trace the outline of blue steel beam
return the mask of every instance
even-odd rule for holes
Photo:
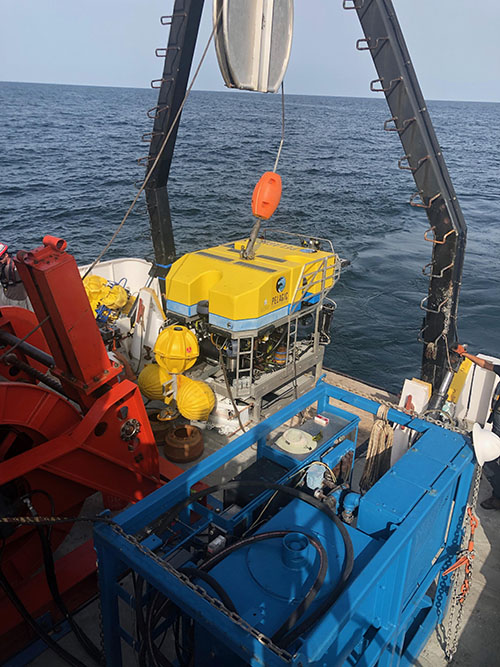
[[[234,621],[239,619],[238,615],[225,610],[219,600],[213,598],[211,603],[193,590],[187,587],[173,574],[167,571],[151,558],[145,558],[143,553],[108,526],[98,526],[95,531],[96,543],[99,565],[99,580],[101,589],[101,602],[107,667],[121,667],[122,663],[120,643],[117,595],[114,584],[119,574],[113,555],[118,549],[121,558],[126,564],[158,590],[168,590],[168,596],[174,603],[187,611],[193,619],[200,622],[211,632],[233,648],[242,658],[255,667],[280,666],[289,664],[269,648],[270,640],[262,634],[260,641],[252,636],[240,625]]]
[[[286,406],[236,439],[231,443],[202,461],[181,475],[148,496],[147,503],[132,506],[120,514],[116,519],[127,532],[134,533],[164,511],[167,502],[173,504],[189,495],[192,486],[260,440],[264,440],[269,433],[315,402],[320,402],[326,392],[334,388],[320,381],[317,386],[292,403]],[[410,420],[409,416],[394,410],[396,423],[408,424]]]
[[[450,586],[448,581],[439,579],[441,606],[429,605],[426,593],[432,582],[450,563],[460,544],[462,533],[462,522],[474,469],[470,444],[461,436],[409,416],[396,410],[390,410],[389,419],[404,425],[415,425],[423,433],[422,448],[432,461],[430,477],[419,482],[427,486],[416,504],[412,504],[367,566],[355,577],[333,606],[303,638],[300,653],[296,653],[288,664],[322,664],[326,658],[329,665],[342,665],[369,627],[379,628],[365,649],[359,665],[385,664],[402,651],[406,631],[418,609],[427,608],[427,616],[400,658],[400,664],[406,663],[426,640],[437,619],[444,615]],[[107,526],[97,526],[95,532],[103,592],[107,655],[111,656],[110,666],[119,665],[119,641],[112,633],[118,626],[118,610],[113,583],[125,566],[131,567],[208,628],[210,632],[252,665],[283,665],[285,661],[269,648],[265,637],[257,639],[234,621],[231,615],[221,609],[218,601],[208,602]],[[318,410],[324,410],[331,397],[376,414],[379,404],[319,382],[316,388],[210,457],[118,517],[125,530],[137,530],[163,513],[179,500],[188,496],[191,486],[310,404],[318,401]],[[426,554],[428,566],[416,565],[413,558],[420,553],[415,540],[420,531],[432,547],[432,556],[439,556],[434,561]],[[434,531],[427,528],[444,510],[452,518],[445,544],[443,520]],[[400,474],[410,482],[412,468],[403,457],[390,474]],[[423,445],[435,442],[435,448]]]

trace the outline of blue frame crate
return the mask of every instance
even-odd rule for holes
[[[118,598],[124,594],[118,580],[129,567],[167,597],[207,630],[217,644],[228,648],[244,665],[358,665],[412,664],[435,626],[445,615],[451,582],[440,574],[450,565],[461,544],[463,519],[475,466],[470,441],[465,437],[390,408],[388,420],[412,429],[420,435],[417,443],[360,500],[357,527],[348,527],[353,541],[372,543],[370,559],[366,562],[360,556],[346,587],[334,604],[289,651],[282,649],[236,614],[227,611],[218,600],[208,595],[182,577],[155,551],[162,542],[155,534],[145,538],[140,548],[111,526],[99,525],[95,529],[107,664],[112,667],[122,665],[121,640],[132,641],[120,624]],[[335,446],[336,461],[355,449],[359,417],[330,404],[331,398],[375,415],[381,404],[320,381],[315,388],[115,518],[122,531],[127,534],[137,534],[177,503],[190,496],[192,486],[257,442],[257,456],[264,456],[269,447],[265,440],[273,430],[310,405],[317,403],[318,413],[332,413],[346,420],[346,425],[335,436],[335,440],[353,434]],[[224,525],[230,531],[240,519],[262,503],[262,495]],[[200,526],[206,526],[216,515],[215,502],[213,510],[197,505]],[[332,447],[328,439],[297,467],[303,466]],[[434,581],[437,591],[434,597],[428,594]]]

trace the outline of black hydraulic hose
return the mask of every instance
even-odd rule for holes
[[[0,330],[0,342],[5,343],[9,345],[14,346],[28,356],[42,364],[52,369],[55,365],[54,358],[49,354],[43,351],[15,335],[3,330]],[[11,351],[8,349],[7,353]]]
[[[323,585],[328,568],[328,559],[326,551],[320,541],[310,535],[305,534],[309,541],[318,551],[320,559],[319,569],[316,578],[304,599],[272,636],[272,641],[279,645],[284,635],[290,631],[295,626],[297,622],[306,612],[318,594]]]
[[[163,597],[161,593],[157,592],[152,599],[147,611],[146,620],[146,635],[145,639],[148,657],[149,657],[154,667],[173,667],[173,664],[165,657],[154,643],[153,638],[153,629],[156,625],[158,617],[169,604],[171,604],[169,600]],[[157,609],[158,602],[160,603]]]
[[[60,646],[56,642],[37,622],[28,611],[11,586],[0,567],[0,584],[11,602],[21,616],[39,638],[63,660],[68,664],[74,667],[87,667],[87,666]]]
[[[304,492],[294,488],[285,486],[279,484],[261,481],[253,481],[233,480],[209,487],[193,494],[178,503],[166,513],[159,522],[155,522],[150,526],[153,530],[168,526],[178,515],[181,511],[200,499],[224,489],[252,488],[277,491],[301,500],[321,511],[332,520],[338,529],[344,542],[345,554],[341,575],[337,585],[313,613],[284,637],[284,648],[288,646],[311,627],[334,603],[344,588],[354,566],[354,552],[352,542],[345,526],[329,506]]]
[[[49,590],[55,603],[62,615],[68,623],[82,647],[94,661],[101,665],[105,666],[104,656],[100,649],[91,640],[75,621],[62,598],[59,588],[56,575],[54,559],[50,542],[50,533],[51,527],[47,529],[41,525],[36,525],[35,527],[40,538],[46,579]],[[36,489],[28,492],[23,498],[32,516],[37,517],[38,515],[31,501],[32,496],[36,494],[41,494],[48,498],[53,514],[55,507],[52,496],[44,490]]]
[[[216,593],[227,609],[232,612],[237,612],[236,608],[230,597],[218,581],[201,568],[189,567],[178,568],[178,572],[185,574],[190,577],[196,577],[206,582]]]
[[[149,605],[145,620],[141,610],[137,609],[137,604],[140,597],[142,597],[142,578],[138,581],[134,581],[134,593],[136,597],[136,614],[138,622],[139,638],[142,642],[139,658],[139,664],[146,665],[145,657],[148,657],[153,665],[160,665],[163,667],[170,667],[170,663],[155,644],[153,640],[153,632],[161,615],[169,605],[173,604],[159,592],[154,595]],[[216,593],[229,611],[236,612],[236,609],[231,599],[217,580],[206,572],[194,567],[182,567],[178,571],[190,577],[197,577],[205,581]],[[181,662],[178,655],[179,662]]]
[[[140,647],[138,651],[138,660],[140,667],[145,667],[146,663],[145,657],[146,645],[145,647],[146,626],[143,611],[143,591],[144,579],[132,572],[132,576],[134,593],[136,618],[136,632]]]
[[[326,551],[322,544],[317,538],[305,533],[300,533],[305,535],[309,541],[314,547],[318,553],[320,560],[318,573],[313,584],[302,601],[273,635],[272,640],[276,643],[294,626],[297,621],[308,609],[317,595],[323,584],[325,579],[328,567],[328,560]],[[296,530],[279,530],[260,533],[238,541],[217,554],[200,566],[204,569],[210,570],[229,554],[238,549],[261,541],[283,537],[289,534],[299,532]]]
[[[5,357],[5,363],[25,372],[27,374],[60,393],[67,396],[61,383],[57,379],[34,368],[27,363],[21,360],[13,353],[7,353]]]
[[[105,665],[104,657],[102,653],[75,621],[63,600],[60,593],[55,571],[55,567],[53,555],[49,540],[43,526],[36,526],[41,541],[46,579],[50,592],[55,603],[63,616],[70,626],[76,638],[82,647],[97,664]]]
[[[330,608],[340,594],[343,589],[343,585],[341,580],[328,596],[318,606],[310,615],[288,633],[284,637],[280,646],[285,649],[288,647],[302,635],[308,631]]]

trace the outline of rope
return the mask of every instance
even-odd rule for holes
[[[362,477],[360,481],[360,488],[363,493],[369,490],[375,483],[390,467],[390,457],[393,439],[393,429],[387,420],[389,406],[380,405],[377,411],[377,420],[374,422],[370,436],[367,453],[366,461]]]
[[[150,179],[164,151],[172,133],[177,123],[204,61],[209,47],[214,35],[222,13],[222,6],[218,16],[201,57],[195,72],[179,108],[167,134],[154,161],[137,193],[120,223],[108,243],[85,273],[82,279],[85,279],[99,263],[114,241],[132,211]]]
[[[282,148],[284,143],[285,133],[285,103],[284,86],[284,82],[282,82],[281,87],[281,108],[282,112],[281,121],[282,126],[281,130],[281,139],[278,150],[273,170],[273,172],[276,172],[281,153]]]

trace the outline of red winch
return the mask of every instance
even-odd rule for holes
[[[66,241],[45,236],[42,246],[30,252],[19,252],[15,262],[35,312],[15,306],[0,307],[0,516],[30,516],[30,510],[41,516],[78,516],[84,500],[98,491],[102,493],[105,506],[116,508],[140,499],[182,471],[160,457],[139,389],[133,382],[121,378],[122,366],[110,360],[100,334],[74,258],[65,251]],[[33,617],[53,609],[51,597],[42,572],[43,554],[37,531],[33,526],[14,527],[5,523],[0,532],[1,569],[18,596]],[[89,541],[55,562],[61,592],[69,595],[70,604],[80,604],[89,594],[88,582],[95,572],[95,554]],[[0,641],[3,653],[10,653],[29,637],[9,599],[0,592]],[[60,523],[51,527],[51,545],[54,552],[63,541],[74,524]]]

